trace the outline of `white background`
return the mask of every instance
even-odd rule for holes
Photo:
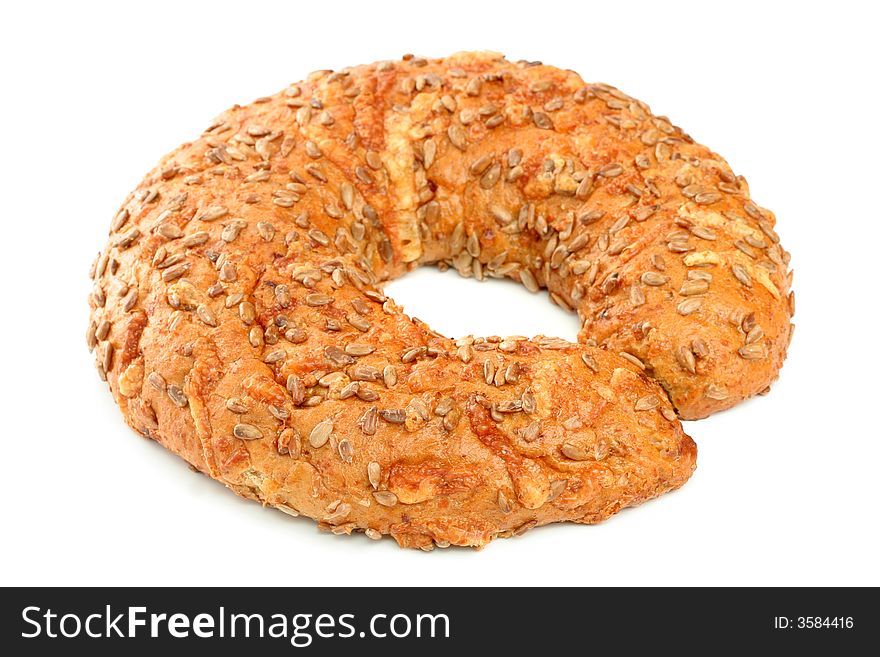
[[[871,3],[674,2],[399,2],[152,2],[3,3],[0,10],[2,239],[2,485],[0,584],[444,585],[448,584],[731,585],[880,584],[877,505],[880,452],[877,337],[878,150],[877,19]],[[199,134],[218,111],[282,88],[311,71],[398,57],[408,51],[436,57],[464,49],[490,49],[579,71],[587,81],[607,81],[646,102],[728,159],[736,172],[747,175],[755,200],[777,212],[783,244],[792,252],[799,312],[790,357],[772,393],[707,420],[685,424],[700,447],[698,472],[684,488],[596,526],[552,526],[476,550],[402,551],[389,538],[380,542],[321,534],[313,524],[244,501],[125,427],[86,350],[88,268],[122,199],[164,152]],[[388,286],[396,300],[446,334],[548,334],[574,339],[577,322],[541,296],[504,282],[478,283],[424,269]]]

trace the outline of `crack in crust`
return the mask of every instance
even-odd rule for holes
[[[787,253],[780,247],[773,215],[750,201],[747,184],[720,158],[644,105],[606,84],[586,84],[574,73],[485,53],[461,53],[439,61],[413,58],[315,74],[278,94],[225,112],[199,138],[166,156],[127,199],[112,223],[109,245],[94,262],[88,344],[128,423],[235,491],[292,514],[307,514],[333,533],[391,534],[402,546],[484,545],[495,537],[516,535],[534,526],[560,521],[591,523],[683,484],[695,467],[696,449],[677,419],[703,417],[765,390],[780,369],[791,334],[794,305]],[[380,291],[381,283],[415,266],[432,263],[480,280],[507,276],[533,291],[546,287],[555,303],[578,313],[583,323],[579,345],[544,336],[447,339],[407,315]]]

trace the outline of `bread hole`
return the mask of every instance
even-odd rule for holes
[[[481,336],[500,336],[519,335],[530,337],[541,334],[576,342],[580,324],[576,313],[566,311],[552,302],[545,290],[535,293],[529,292],[522,284],[506,279],[489,279],[478,281],[461,277],[453,269],[442,273],[436,267],[420,267],[386,284],[384,290],[410,316],[425,322],[434,330],[450,338],[456,338],[468,335]]]

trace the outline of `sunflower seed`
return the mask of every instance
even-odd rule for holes
[[[296,374],[290,374],[287,378],[286,383],[286,387],[291,397],[293,404],[297,406],[301,405],[305,398],[305,387],[302,380]]]
[[[509,400],[501,402],[496,406],[497,410],[501,413],[513,413],[522,411],[524,405],[522,400]]]
[[[763,345],[759,343],[754,343],[752,344],[748,344],[738,349],[738,353],[743,359],[750,360],[756,360],[764,358],[765,354]]]
[[[406,419],[406,414],[404,410],[400,409],[386,409],[379,411],[379,416],[387,422],[394,424],[403,424]]]
[[[173,384],[167,385],[167,394],[173,403],[180,408],[187,406],[188,402],[188,398],[180,387]]]
[[[147,378],[148,382],[158,391],[163,392],[166,390],[166,383],[164,377],[157,372],[151,372]]]
[[[604,216],[605,212],[601,210],[591,210],[583,213],[579,215],[577,219],[580,224],[584,225],[588,225],[593,223]]]
[[[111,323],[107,320],[102,320],[98,325],[96,330],[95,335],[98,341],[102,341],[106,339],[109,334],[111,327]]]
[[[707,281],[703,280],[688,280],[682,283],[679,293],[682,296],[693,296],[707,293],[709,289],[709,285]]]
[[[371,323],[366,319],[358,315],[354,314],[347,314],[346,319],[353,327],[362,332],[367,332],[371,327]]]
[[[660,404],[660,399],[656,395],[650,394],[652,395],[641,396],[636,402],[634,408],[637,411],[643,411],[652,410]]]
[[[352,367],[349,372],[352,379],[359,381],[378,381],[382,380],[382,373],[375,367],[367,365],[357,365]]]
[[[482,175],[480,179],[480,187],[484,189],[492,189],[500,178],[501,170],[501,165],[496,162],[489,167]]]
[[[332,298],[326,294],[318,293],[311,293],[305,297],[305,301],[308,306],[316,307],[330,304],[332,302]]]
[[[575,197],[579,199],[586,199],[591,193],[593,186],[593,181],[592,177],[588,175],[583,178],[579,183],[575,191]]]
[[[339,393],[339,399],[343,400],[347,399],[356,395],[358,391],[360,386],[360,382],[356,381],[352,381],[342,389]]]
[[[232,221],[224,227],[221,233],[221,239],[226,242],[230,243],[236,240],[243,229],[246,227],[247,223],[243,221]]]
[[[478,176],[483,174],[492,164],[494,158],[494,154],[488,154],[479,158],[472,162],[469,168],[470,174],[473,176]]]
[[[680,366],[685,370],[691,374],[696,374],[696,365],[694,355],[690,348],[681,345],[676,351],[676,358]]]
[[[189,235],[183,239],[182,243],[184,247],[189,248],[201,245],[207,242],[209,238],[207,231],[199,231]]]
[[[383,506],[392,507],[396,505],[398,500],[397,496],[391,491],[381,491],[377,490],[373,492],[373,496],[378,503]]]
[[[365,160],[367,164],[371,169],[375,170],[379,170],[382,166],[382,162],[381,157],[379,153],[375,151],[366,151],[365,156]]]
[[[534,112],[532,115],[533,121],[536,127],[540,129],[553,129],[553,122],[547,114],[543,112]]]
[[[513,531],[513,536],[520,536],[536,526],[538,521],[534,520],[530,520],[520,526]]]
[[[699,298],[689,298],[677,304],[677,312],[682,315],[685,316],[695,313],[702,307],[702,300]]]
[[[417,398],[414,398],[409,401],[408,408],[410,409],[423,420],[428,420],[430,416],[430,412],[426,404],[421,400]]]
[[[372,461],[368,463],[367,470],[368,481],[374,489],[378,489],[381,481],[381,468],[378,462]]]
[[[521,430],[520,434],[522,439],[526,442],[532,442],[537,439],[541,431],[541,425],[539,421],[532,421]]]
[[[374,406],[368,409],[361,417],[358,422],[362,432],[366,435],[373,435],[376,433],[378,425],[378,408]]]
[[[348,439],[343,439],[339,442],[337,450],[340,456],[344,462],[351,464],[353,459],[354,449],[351,443]]]
[[[459,150],[464,151],[467,146],[466,135],[464,130],[459,124],[452,124],[447,131],[447,135],[451,144]]]
[[[545,502],[551,502],[558,498],[565,490],[567,486],[567,479],[561,480],[556,480],[550,483],[550,494]]]
[[[182,277],[191,267],[193,263],[185,262],[163,270],[162,277],[163,281],[170,282]]]
[[[694,225],[690,227],[690,232],[697,237],[706,240],[713,241],[717,239],[717,236],[714,231],[707,227],[699,225]]]
[[[751,277],[745,267],[738,263],[734,263],[731,268],[734,275],[737,280],[743,285],[747,287],[752,287],[752,282]]]
[[[99,372],[102,376],[102,380],[106,380],[106,373],[110,371],[111,369],[113,357],[115,353],[115,349],[111,343],[104,343],[104,349],[103,358],[101,359]]]
[[[530,270],[526,269],[520,269],[519,276],[522,283],[530,292],[538,292],[540,288],[534,276]]]
[[[371,354],[376,349],[372,345],[359,343],[350,343],[345,346],[345,353],[351,356],[359,357]]]
[[[615,177],[623,173],[624,169],[622,165],[618,163],[611,163],[599,169],[598,174],[605,177]]]
[[[538,405],[534,396],[528,389],[522,393],[520,403],[520,409],[524,412],[528,414],[534,413]]]
[[[630,353],[625,351],[620,351],[619,355],[633,364],[643,371],[646,367],[643,361],[634,355]]]
[[[456,428],[459,423],[461,417],[461,413],[458,409],[454,409],[443,417],[442,423],[443,427],[447,432],[451,432]]]
[[[405,363],[409,363],[415,361],[419,357],[427,353],[427,347],[421,346],[419,347],[413,347],[405,350],[401,356],[401,362]]]
[[[346,503],[339,503],[330,513],[323,518],[324,522],[335,524],[349,516],[352,507]],[[331,505],[332,508],[335,505]]]
[[[262,438],[263,434],[259,428],[253,425],[241,423],[234,426],[233,431],[234,436],[242,440],[256,440]]]
[[[157,233],[163,237],[170,240],[175,240],[181,238],[183,235],[183,231],[179,227],[174,224],[168,223],[164,223],[157,228]]]
[[[285,339],[294,344],[300,344],[306,342],[308,339],[308,334],[303,328],[295,327],[286,331],[284,334]]]
[[[370,402],[375,401],[379,399],[379,394],[372,389],[368,387],[363,385],[359,385],[356,390],[356,394],[360,400]]]
[[[346,209],[350,211],[352,209],[354,202],[354,189],[351,183],[345,182],[340,186],[340,198]]]
[[[355,362],[355,358],[349,355],[342,349],[334,345],[325,348],[324,353],[325,357],[335,366],[341,366],[350,365]]]
[[[667,243],[668,250],[674,253],[685,253],[694,249],[694,247],[687,242],[683,240],[674,240]]]
[[[763,338],[764,334],[763,329],[758,325],[756,325],[748,331],[744,342],[748,345],[754,344]]]
[[[309,437],[309,442],[312,447],[317,449],[327,443],[333,430],[333,420],[328,418],[318,423],[312,430]]]
[[[634,284],[630,289],[630,301],[632,305],[637,307],[646,304],[646,298],[642,287]]]
[[[668,282],[668,277],[651,271],[642,273],[641,280],[644,284],[651,286],[661,286]]]
[[[583,447],[572,441],[567,441],[562,444],[560,451],[566,458],[577,461],[585,461],[591,458],[590,453]]]
[[[196,219],[205,222],[210,222],[222,218],[228,214],[228,208],[221,206],[210,206],[204,210],[201,214],[196,216]]]
[[[750,246],[744,241],[739,239],[734,242],[734,246],[742,252],[754,260],[757,256],[757,255],[751,246]]]
[[[226,408],[231,412],[237,414],[242,414],[246,413],[250,410],[241,398],[232,397],[226,400]]]
[[[200,304],[196,309],[196,313],[199,319],[205,324],[212,327],[217,327],[217,320],[213,312],[204,304]]]
[[[585,353],[581,354],[581,359],[586,366],[595,373],[599,373],[599,368],[598,364],[593,356]]]
[[[269,364],[273,364],[285,360],[287,355],[285,349],[278,349],[269,353],[264,357],[263,362]]]
[[[483,376],[485,381],[487,385],[491,385],[495,374],[495,366],[492,360],[487,358],[483,364]]]
[[[116,232],[122,229],[125,225],[131,216],[129,212],[125,207],[118,212],[113,221],[111,225],[111,230]]]
[[[302,441],[297,430],[289,427],[278,433],[278,439],[275,444],[279,454],[288,454],[293,458],[298,459],[302,454]]]
[[[711,383],[705,388],[704,393],[705,397],[713,400],[720,401],[726,400],[729,396],[727,389],[719,384]]]
[[[454,399],[451,397],[445,397],[437,404],[434,410],[434,413],[439,416],[444,416],[448,414],[452,409],[454,405]]]
[[[698,193],[693,199],[697,204],[704,205],[714,203],[722,199],[722,194],[712,191],[708,191],[706,192]]]
[[[423,143],[423,163],[425,170],[430,169],[435,159],[437,151],[437,145],[435,141],[429,138]]]

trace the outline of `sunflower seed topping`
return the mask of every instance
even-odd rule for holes
[[[668,282],[668,276],[651,271],[647,271],[641,275],[641,281],[645,284],[651,286],[661,286]]]
[[[751,343],[739,348],[738,353],[743,359],[750,360],[756,360],[764,358],[765,354],[763,345],[759,343]]]
[[[253,425],[240,423],[234,426],[233,431],[234,436],[242,440],[256,440],[262,438],[262,433],[259,428]]]
[[[368,480],[373,489],[378,489],[381,482],[381,468],[379,463],[374,461],[368,462],[367,471]]]
[[[180,387],[173,384],[168,384],[166,391],[168,396],[175,405],[182,408],[188,405],[188,398]]]
[[[696,312],[702,307],[702,300],[698,298],[689,298],[677,304],[677,310],[679,314],[686,316]]]
[[[333,430],[333,420],[328,418],[318,423],[311,431],[309,437],[309,442],[312,447],[317,449],[327,443]]]
[[[373,435],[376,433],[378,425],[378,408],[374,406],[368,409],[361,417],[358,422],[362,432],[366,435]]]
[[[392,507],[396,505],[398,501],[397,495],[390,491],[385,491],[377,490],[372,493],[374,498],[381,506]]]
[[[591,457],[590,453],[583,447],[573,441],[566,441],[560,448],[561,453],[567,458],[576,461],[585,461],[590,459]]]
[[[634,408],[637,411],[645,411],[652,410],[660,404],[660,399],[654,394],[641,397],[636,401]]]

